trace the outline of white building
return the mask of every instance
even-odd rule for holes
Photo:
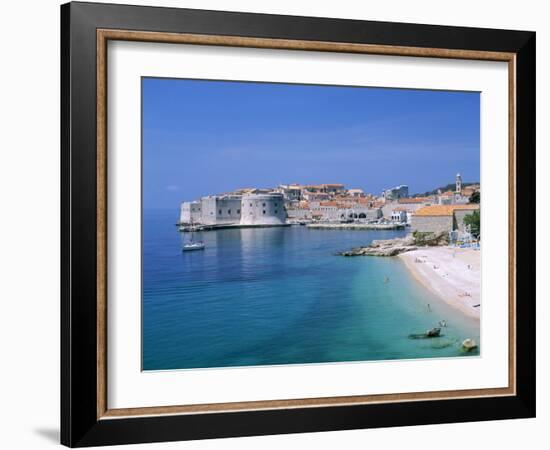
[[[401,208],[397,208],[392,211],[391,218],[391,220],[394,221],[403,223],[407,223],[409,222],[408,218],[408,214],[406,210]]]
[[[242,196],[241,205],[241,210],[240,225],[283,225],[286,221],[286,212],[284,206],[284,196],[280,193],[272,193],[270,194],[251,194]]]
[[[294,221],[303,220],[308,220],[312,219],[312,214],[310,209],[309,208],[292,206],[294,207],[289,207],[286,211],[288,219],[290,219]]]
[[[284,225],[286,221],[286,213],[283,194],[277,193],[264,194],[224,195],[204,197],[199,201],[181,203],[180,222],[185,224],[251,226],[267,226]]]
[[[233,195],[226,195],[222,196],[210,196],[201,198],[202,208],[201,223],[205,225],[239,224],[241,217],[241,196]]]
[[[185,224],[199,223],[202,219],[202,205],[200,201],[193,201],[191,202],[183,202],[181,205],[180,214],[180,218],[179,222]]]
[[[363,206],[358,206],[356,207],[351,207],[347,209],[343,210],[339,210],[340,217],[343,218],[342,216],[345,215],[345,219],[356,219],[368,221],[372,221],[380,219],[382,216],[382,212],[380,208],[374,208]]]
[[[339,202],[312,202],[310,205],[310,210],[313,218],[317,220],[331,222],[338,222],[350,220],[356,220],[371,221],[376,220],[383,216],[380,208],[372,208],[365,205],[356,205],[344,206]]]

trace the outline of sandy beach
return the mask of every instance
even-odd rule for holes
[[[479,319],[481,306],[480,299],[480,250],[445,247],[430,247],[400,254],[399,256],[405,263],[415,278],[426,287],[446,302],[469,316]]]

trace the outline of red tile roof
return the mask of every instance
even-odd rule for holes
[[[464,205],[436,205],[426,206],[417,210],[414,215],[417,216],[452,216],[455,210],[475,210],[479,209],[479,205],[475,204],[468,204]]]

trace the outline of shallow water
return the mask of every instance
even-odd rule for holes
[[[434,296],[413,278],[399,258],[335,257],[335,252],[370,243],[374,239],[385,239],[404,235],[405,231],[312,230],[302,227],[221,230],[201,233],[194,239],[202,239],[206,245],[205,251],[181,252],[182,239],[187,239],[189,234],[176,232],[174,212],[170,211],[144,211],[143,245],[143,370],[149,370],[379,360],[479,355],[478,351],[465,354],[460,349],[460,342],[469,336],[479,342],[479,322],[465,316]],[[444,318],[449,326],[442,329],[442,337],[430,339],[409,339],[411,333],[421,333],[434,326]]]

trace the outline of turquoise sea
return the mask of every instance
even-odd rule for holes
[[[347,257],[334,256],[336,252],[369,243],[374,239],[385,239],[404,235],[405,231],[367,231],[311,230],[301,226],[273,228],[223,230],[199,233],[207,248],[203,251],[181,252],[182,241],[190,236],[186,233],[179,233],[174,225],[177,216],[173,210],[151,210],[143,212],[143,231],[142,366],[144,370],[183,369],[261,365],[318,363],[443,357],[474,356],[479,352],[463,353],[460,349],[461,340],[470,337],[479,342],[479,321],[468,318],[435,297],[414,279],[399,258]],[[442,337],[430,339],[410,339],[409,334],[425,332],[444,319],[448,326],[442,329]]]

